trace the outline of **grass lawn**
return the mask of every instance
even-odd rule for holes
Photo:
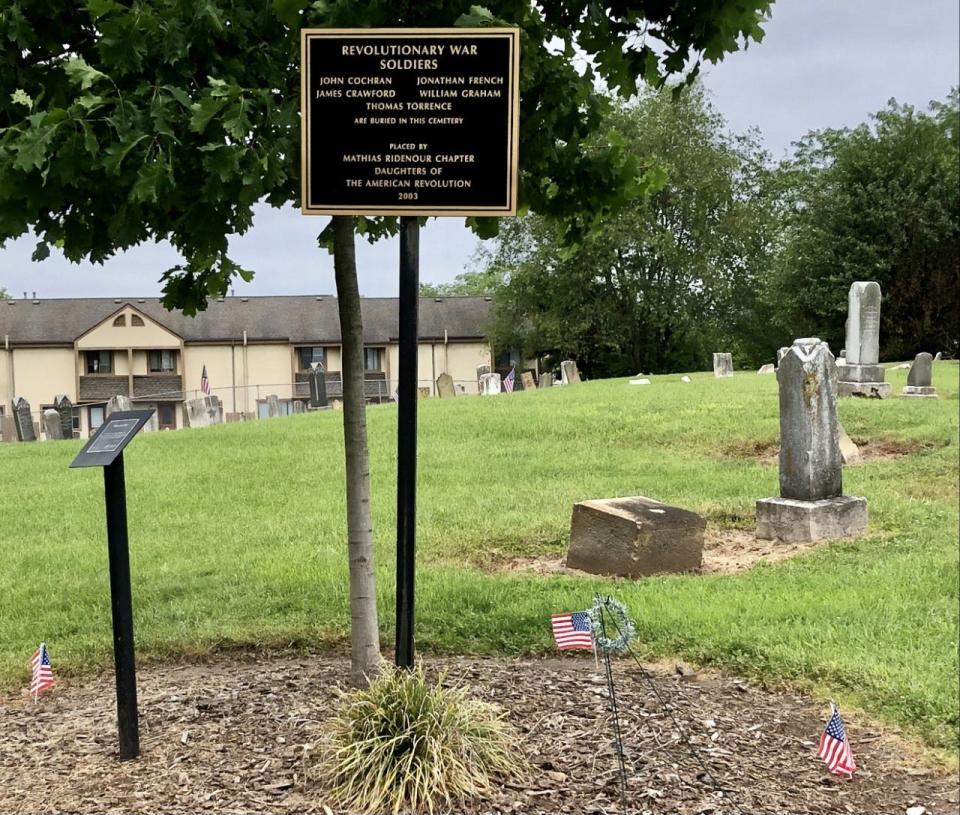
[[[672,576],[633,582],[497,571],[490,567],[501,555],[561,554],[565,549],[572,503],[582,499],[640,494],[701,512],[713,527],[753,527],[755,499],[778,494],[777,466],[726,453],[778,439],[776,378],[742,371],[728,381],[697,373],[687,385],[676,375],[653,377],[652,387],[633,387],[618,379],[500,397],[421,401],[417,622],[418,646],[433,651],[518,654],[551,651],[549,613],[587,607],[595,590],[611,591],[629,605],[645,655],[679,655],[755,677],[800,682],[848,707],[858,707],[956,755],[958,705],[958,366],[944,361],[933,368],[940,400],[842,400],[840,418],[853,438],[915,440],[927,445],[920,453],[845,468],[845,492],[868,497],[872,525],[868,538],[833,544],[792,560],[730,576]],[[240,645],[298,644],[310,648],[344,640],[348,627],[341,414],[333,412],[140,437],[127,449],[126,462],[137,651],[141,660]],[[57,673],[81,675],[113,662],[101,471],[66,469],[81,442],[53,444],[0,445],[0,685],[10,689],[27,682],[29,658],[40,639],[47,640]],[[368,411],[383,643],[392,643],[396,408],[384,405]],[[907,372],[887,371],[897,395]]]

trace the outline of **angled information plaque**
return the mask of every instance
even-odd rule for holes
[[[309,215],[509,216],[517,213],[517,184],[519,96],[519,28],[307,29],[302,31],[301,105],[302,173],[302,212]]]
[[[118,411],[110,414],[70,465],[71,468],[92,467],[104,467],[112,464],[141,428],[148,422],[155,411],[149,410]]]

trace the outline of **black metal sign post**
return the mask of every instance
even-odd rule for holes
[[[400,216],[400,290],[399,323],[396,665],[413,668],[416,506],[418,306],[419,290],[419,216],[494,217],[516,215],[519,118],[519,28],[304,29],[301,33],[301,205],[304,215]]]
[[[71,468],[103,466],[115,664],[120,760],[136,759],[139,754],[138,708],[136,686],[131,583],[130,576],[123,450],[153,414],[153,410],[118,411],[110,415],[71,464]]]
[[[414,665],[414,622],[417,442],[418,358],[419,254],[419,224],[417,218],[404,216],[400,218],[399,357],[398,411],[397,547],[395,662],[398,667],[412,669]]]

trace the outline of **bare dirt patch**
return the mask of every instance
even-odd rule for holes
[[[874,460],[893,460],[909,455],[935,449],[937,445],[931,442],[915,440],[853,438],[853,442],[859,447],[860,461],[850,466]],[[729,445],[723,449],[723,455],[728,458],[751,459],[764,464],[779,464],[779,445],[777,441],[767,442],[740,442]]]
[[[823,541],[799,543],[789,543],[757,539],[753,530],[731,529],[712,529],[708,527],[705,534],[702,574],[730,574],[748,570],[760,562],[773,563],[792,558],[810,551],[831,541]]]
[[[139,676],[142,752],[140,760],[118,764],[112,675],[59,687],[34,706],[25,694],[0,697],[0,813],[143,813],[314,813],[339,812],[321,788],[304,783],[304,757],[321,741],[335,690],[349,673],[347,659],[340,655],[280,655],[223,655],[198,664],[146,667]],[[627,755],[631,812],[682,813],[900,813],[918,803],[933,815],[957,812],[957,778],[918,760],[898,739],[848,714],[847,722],[860,772],[850,781],[832,777],[814,755],[826,710],[801,694],[776,692],[737,679],[709,673],[682,676],[663,664],[651,667],[655,685],[674,712],[712,774],[729,793],[721,796],[707,781],[699,764],[682,744],[670,718],[632,663],[620,661],[615,668]],[[450,681],[467,683],[476,697],[501,704],[520,735],[519,745],[533,768],[527,779],[501,781],[493,794],[455,809],[462,813],[618,813],[618,792],[604,681],[590,657],[532,660],[427,657],[429,669],[448,668]]]
[[[708,525],[704,539],[703,564],[700,571],[692,574],[734,574],[748,570],[760,562],[775,563],[807,553],[817,547],[829,544],[827,540],[807,543],[788,543],[756,539],[753,529],[718,529]],[[492,572],[525,572],[543,575],[588,575],[585,572],[567,567],[563,557],[554,554],[530,557],[491,553],[483,567]]]

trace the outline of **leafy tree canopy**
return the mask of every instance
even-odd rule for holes
[[[796,336],[815,334],[828,340],[837,351],[843,346],[848,287],[856,280],[877,280],[883,292],[881,350],[885,359],[905,359],[918,352],[942,350],[956,353],[960,332],[960,172],[960,95],[955,87],[944,102],[932,102],[926,112],[890,101],[887,107],[856,128],[813,132],[798,143],[794,159],[782,167],[787,219],[777,296],[784,319]]]
[[[244,233],[251,225],[253,204],[263,200],[276,207],[299,202],[299,28],[306,27],[517,25],[522,31],[520,206],[568,220],[573,236],[587,231],[606,211],[651,188],[644,163],[615,141],[582,149],[601,122],[608,101],[594,90],[598,78],[626,97],[636,92],[638,80],[661,84],[669,76],[695,76],[702,61],[715,61],[762,35],[761,24],[771,0],[629,0],[597,5],[587,0],[491,0],[481,7],[462,0],[275,0],[271,3],[218,0],[98,0],[52,4],[45,0],[16,0],[0,10],[0,40],[7,44],[0,61],[0,242],[33,230],[39,240],[33,257],[43,259],[54,244],[71,260],[101,261],[141,241],[166,239],[181,252],[185,262],[165,272],[165,304],[193,313],[210,295],[224,292],[233,276],[251,277],[228,257],[228,235]],[[395,219],[358,219],[357,230],[373,239],[396,229]],[[497,223],[478,219],[470,224],[481,236],[494,234]]]
[[[485,255],[484,276],[505,281],[498,291],[494,340],[498,346],[518,346],[528,354],[545,353],[575,357],[592,376],[703,368],[712,350],[733,350],[741,360],[763,342],[750,344],[766,323],[756,318],[762,305],[757,298],[776,234],[767,157],[753,135],[732,136],[697,86],[677,98],[667,91],[643,93],[637,102],[610,112],[606,119],[610,137],[632,153],[654,157],[664,173],[659,191],[608,214],[593,233],[576,246],[567,246],[553,221],[535,215],[504,225],[494,249]]]

